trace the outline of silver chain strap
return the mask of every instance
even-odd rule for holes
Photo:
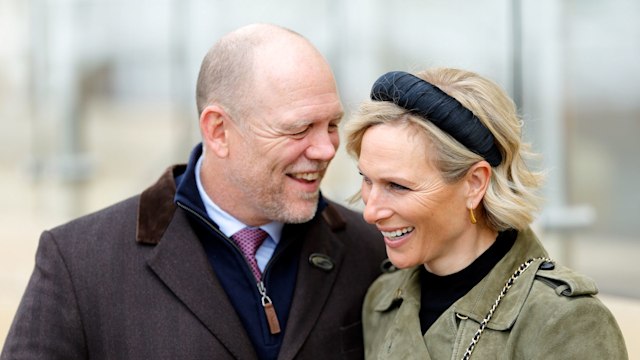
[[[533,258],[528,260],[519,266],[519,267],[514,273],[508,280],[491,308],[488,313],[482,321],[478,329],[474,335],[470,344],[461,360],[469,360],[473,351],[488,323],[492,317],[495,311],[499,304],[516,280],[531,264],[533,262],[537,260],[552,261],[551,259],[542,257],[537,258]]]

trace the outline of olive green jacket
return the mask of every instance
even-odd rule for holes
[[[612,314],[595,296],[597,289],[593,281],[568,269],[537,258],[514,282],[497,307],[472,352],[471,359],[628,359],[622,334]],[[531,258],[547,257],[547,253],[532,231],[528,229],[520,232],[512,248],[477,285],[442,314],[422,337],[419,318],[420,296],[419,266],[382,275],[369,288],[363,308],[363,323],[366,359],[432,359],[437,360],[462,359],[481,323],[489,312],[508,280],[521,265]]]

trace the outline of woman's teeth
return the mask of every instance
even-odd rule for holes
[[[386,231],[381,231],[381,232],[384,237],[392,239],[398,237],[402,236],[414,230],[414,227],[407,227],[393,231],[388,232]]]

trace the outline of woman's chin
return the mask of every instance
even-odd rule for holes
[[[387,254],[391,262],[396,268],[400,269],[404,269],[413,267],[422,263],[413,259],[408,258],[404,255],[394,254],[394,251],[387,248]]]

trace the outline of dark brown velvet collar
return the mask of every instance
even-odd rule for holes
[[[154,185],[145,190],[141,195],[138,209],[137,222],[137,228],[136,241],[147,244],[157,244],[167,228],[175,212],[177,207],[174,201],[176,188],[174,175],[185,171],[187,165],[176,165],[168,168]]]

